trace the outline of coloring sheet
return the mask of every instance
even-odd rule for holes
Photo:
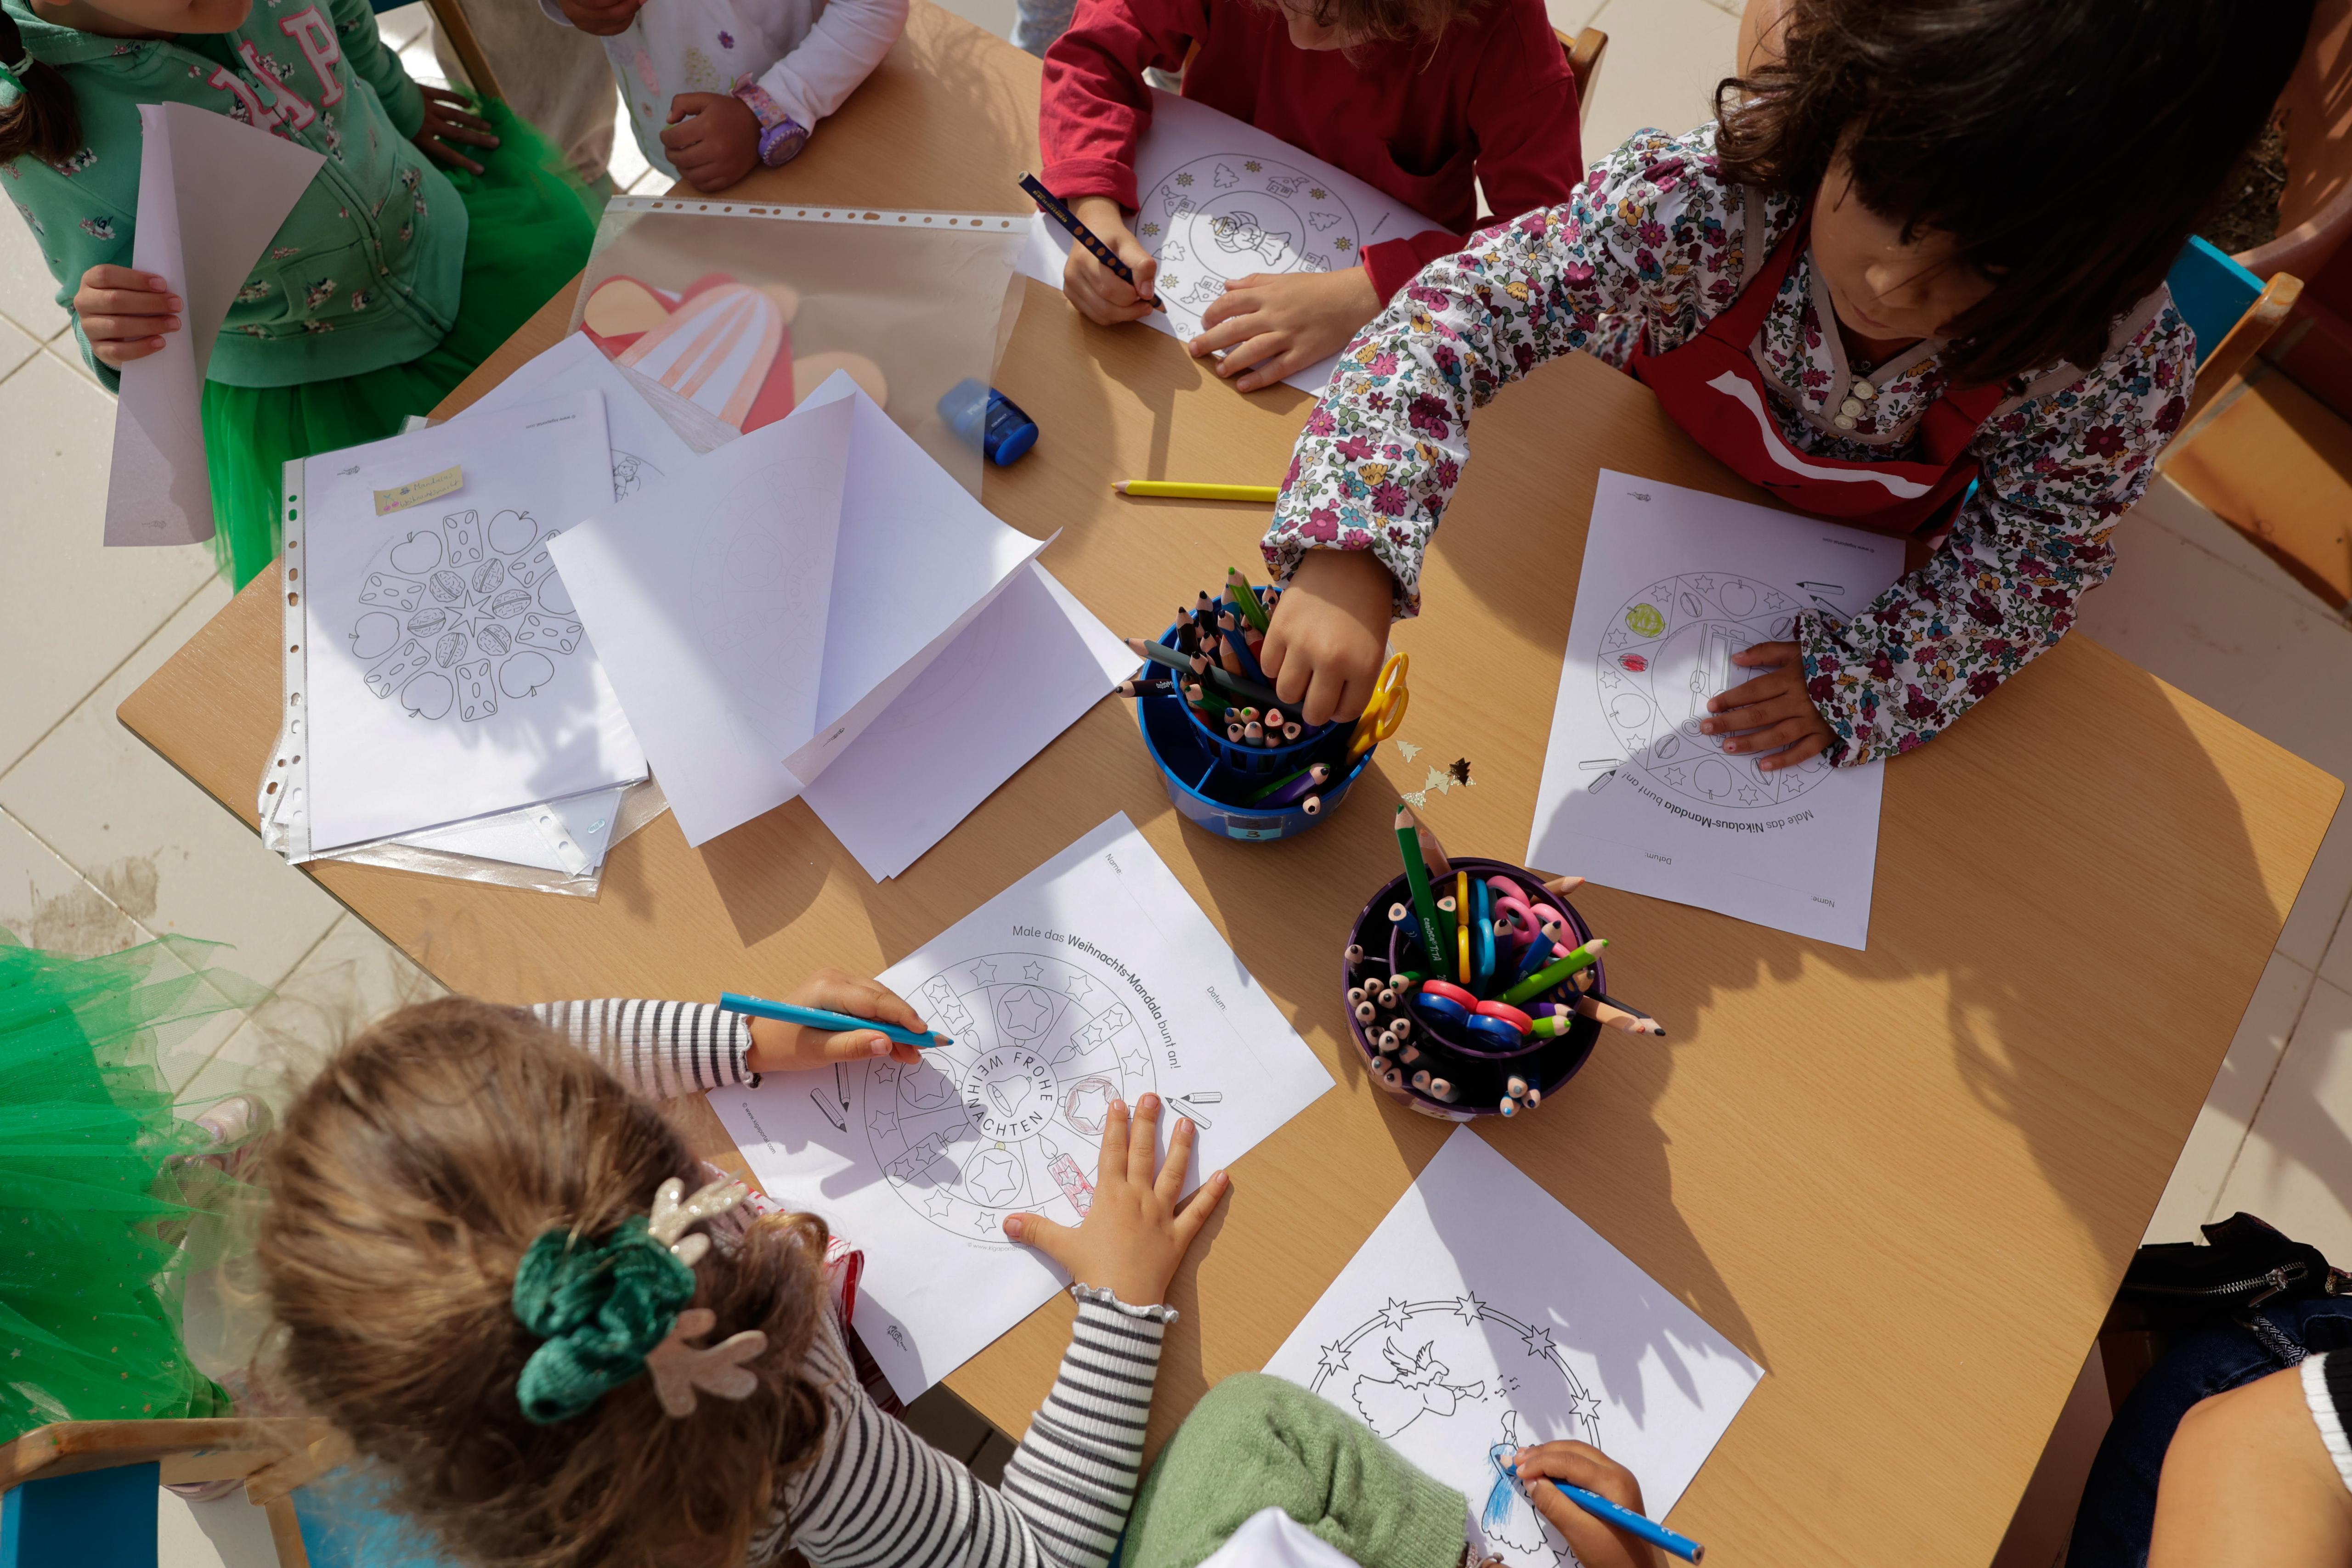
[[[1139,205],[1132,230],[1160,263],[1156,289],[1165,309],[1143,319],[1151,327],[1186,341],[1202,330],[1202,314],[1230,281],[1258,273],[1328,272],[1357,265],[1365,246],[1439,227],[1373,187],[1247,123],[1200,103],[1153,89],[1150,123],[1136,152]],[[1021,263],[1022,272],[1059,289],[1073,239],[1059,226],[1037,213]],[[1338,362],[1337,355],[1286,378],[1288,384],[1320,393]]]
[[[457,417],[462,420],[589,388],[600,392],[604,399],[612,455],[613,499],[620,501],[682,469],[697,454],[647,402],[636,385],[582,334],[572,333],[522,366]]]
[[[1466,1494],[1471,1542],[1518,1568],[1551,1568],[1578,1560],[1502,1469],[1518,1447],[1570,1438],[1593,1444],[1635,1474],[1650,1517],[1665,1518],[1759,1381],[1762,1369],[1466,1126],[1457,1128],[1264,1369],[1312,1389],[1369,1427],[1432,1476]]]
[[[554,567],[549,547],[566,527],[609,502],[609,455],[601,394],[586,392],[446,424],[307,460],[300,589],[307,590],[310,848],[315,852],[623,784],[644,776],[646,762]]]
[[[762,1185],[777,1201],[815,1212],[866,1250],[859,1330],[897,1394],[910,1400],[976,1354],[1069,1282],[1039,1254],[1003,1239],[1001,1220],[1027,1210],[1075,1226],[1090,1204],[1108,1104],[1154,1092],[1200,1127],[1188,1190],[1207,1172],[1229,1165],[1330,1088],[1330,1077],[1145,840],[1119,813],[879,977],[956,1044],[927,1051],[916,1067],[886,1061],[766,1079],[761,1088],[712,1091],[709,1101]]]
[[[1062,732],[1098,703],[1137,662],[1125,643],[1034,560],[803,793],[811,808],[877,882],[901,873]],[[992,695],[1015,688],[1023,700],[1008,706]]]
[[[173,545],[207,540],[215,533],[201,419],[202,387],[217,331],[257,260],[324,161],[321,154],[230,118],[186,104],[140,104],[142,141],[132,267],[163,278],[183,299],[182,329],[163,335],[163,349],[121,367],[103,543],[108,546]]]
[[[845,375],[837,373],[790,414],[699,457],[657,486],[615,504],[558,543],[557,560],[599,643],[688,841],[698,845],[792,799],[837,757],[963,632],[1043,547],[989,515]]]
[[[1754,755],[1729,756],[1698,728],[1711,696],[1764,673],[1732,664],[1730,656],[1758,643],[1788,640],[1795,615],[1814,609],[1850,619],[1902,576],[1903,541],[1689,489],[1601,470],[1528,851],[1528,863],[1858,949],[1866,946],[1883,785],[1882,765],[1833,768],[1819,756],[1785,770],[1761,771]]]

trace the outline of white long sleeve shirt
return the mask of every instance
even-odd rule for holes
[[[676,179],[677,173],[660,141],[676,95],[695,92],[729,93],[746,84],[755,85],[803,128],[814,131],[873,70],[905,28],[908,0],[647,0],[625,31],[603,40],[643,154],[651,165]],[[562,26],[571,26],[552,0],[540,0],[541,10]]]

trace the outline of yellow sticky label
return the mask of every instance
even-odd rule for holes
[[[389,488],[373,491],[375,514],[380,517],[442,497],[461,489],[463,482],[461,466],[454,465],[439,473]]]

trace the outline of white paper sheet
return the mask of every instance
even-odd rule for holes
[[[957,1043],[908,1068],[887,1061],[766,1080],[761,1088],[713,1091],[709,1101],[761,1183],[779,1202],[815,1212],[867,1250],[858,1317],[860,1332],[898,1396],[910,1400],[987,1345],[1068,1282],[1041,1256],[1003,1239],[1001,1219],[1026,1210],[1075,1225],[1092,1192],[1107,1103],[1155,1091],[1201,1128],[1188,1189],[1205,1173],[1229,1165],[1331,1087],[1328,1074],[1123,813],[1111,819],[879,977]]]
[[[1094,706],[1137,663],[1125,643],[1034,560],[803,793],[810,806],[877,882],[900,874],[1062,732]],[[1017,689],[1021,700],[1004,704],[996,695]]]
[[[387,837],[628,782],[645,775],[646,761],[548,553],[554,536],[597,507],[609,507],[609,458],[601,394],[588,392],[314,457],[304,464],[306,507],[298,591],[307,592],[310,830],[313,852]],[[378,517],[373,494],[457,467],[463,487],[438,499]]]
[[[1902,576],[1902,541],[1606,469],[1601,472],[1526,862],[1853,948],[1866,946],[1883,784],[1882,765],[1833,768],[1818,757],[1786,770],[1759,771],[1753,755],[1728,756],[1697,728],[1709,696],[1762,673],[1730,664],[1730,655],[1759,643],[1787,640],[1794,615],[1817,607],[1850,618]]]
[[[1201,315],[1230,281],[1256,273],[1328,272],[1357,265],[1366,246],[1441,227],[1369,184],[1237,118],[1154,88],[1150,125],[1137,149],[1135,162],[1140,203],[1132,230],[1160,264],[1156,290],[1165,308],[1143,319],[1146,324],[1185,341],[1201,331]],[[1059,289],[1072,239],[1066,230],[1037,214],[1017,267],[1022,273]],[[1288,384],[1319,395],[1338,362],[1336,355],[1286,378]]]
[[[142,151],[132,267],[164,278],[183,299],[182,328],[163,336],[163,349],[121,367],[103,542],[110,547],[186,544],[210,538],[215,531],[201,416],[201,390],[217,330],[258,258],[323,162],[321,154],[229,118],[185,104],[140,104]]]
[[[698,845],[793,798],[808,778],[852,743],[1044,547],[984,511],[844,375],[837,373],[790,415],[702,456],[655,490],[625,500],[557,543],[556,554],[689,841]]]
[[[1593,1444],[1635,1474],[1650,1517],[1663,1519],[1678,1500],[1761,1376],[1761,1368],[1466,1126],[1454,1132],[1264,1369],[1315,1390],[1390,1441],[1410,1460],[1468,1498],[1472,1541],[1519,1568],[1553,1568],[1577,1560],[1501,1469],[1517,1447],[1570,1438]]]
[[[564,800],[551,800],[469,821],[404,835],[398,842],[419,848],[501,862],[577,876],[600,867],[610,846],[611,835],[625,789],[607,789]]]
[[[581,390],[597,390],[604,398],[613,465],[614,500],[623,500],[683,469],[698,455],[651,405],[627,374],[611,362],[583,335],[574,332],[514,371],[456,418],[475,417]]]

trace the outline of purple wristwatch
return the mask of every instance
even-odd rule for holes
[[[752,110],[761,129],[757,146],[761,164],[777,167],[791,161],[803,149],[811,132],[782,110],[756,82],[748,79],[733,89],[733,95]]]

